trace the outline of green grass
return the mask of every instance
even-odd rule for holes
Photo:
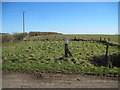
[[[80,34],[77,35],[75,34],[76,35],[72,34],[74,35],[70,34],[68,35],[44,35],[46,36],[42,35],[44,36],[31,37],[31,40],[40,39],[45,39],[54,40],[58,40],[67,39],[65,38],[70,39],[74,39],[75,37],[79,39],[81,38],[85,39],[89,39],[88,40],[92,38],[92,39],[99,40],[100,40],[100,36],[101,37],[103,41],[104,39],[104,37],[107,41],[109,37],[110,39],[110,41],[109,42],[118,44],[118,37],[120,36],[116,35],[97,35],[87,34],[89,35],[85,34],[86,35],[82,34],[84,35]]]
[[[100,56],[105,55],[105,51],[106,45],[104,45],[101,43],[94,42],[94,43],[91,41],[70,41],[69,44],[69,49],[71,52],[76,61],[76,64],[74,64],[71,60],[71,58],[67,58],[62,60],[56,60],[56,58],[59,58],[63,56],[64,54],[64,41],[21,41],[23,42],[11,43],[2,46],[2,58],[3,62],[2,65],[3,70],[13,70],[29,72],[33,72],[58,73],[65,73],[90,74],[101,74],[99,75],[106,74],[104,75],[113,74],[118,74],[118,69],[120,68],[113,67],[115,68],[102,67],[104,66],[96,67],[90,60],[91,58],[95,56]],[[118,50],[119,51],[117,46],[109,46],[109,50],[108,55],[118,54]],[[47,59],[49,60],[46,60]]]

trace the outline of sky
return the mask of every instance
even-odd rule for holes
[[[5,33],[22,33],[22,11],[25,11],[25,31],[28,32],[32,31],[49,32],[55,32],[67,34],[117,34],[118,32],[118,2],[3,2],[2,5],[2,32]]]

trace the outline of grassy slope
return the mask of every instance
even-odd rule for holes
[[[58,58],[63,56],[64,54],[64,41],[25,41],[27,42],[22,41],[24,42],[13,43],[7,44],[3,46],[3,52],[2,50],[3,58],[2,56],[3,62],[3,69],[7,69],[20,71],[33,72],[45,72],[64,73],[76,73],[95,74],[107,74],[105,75],[112,74],[118,74],[118,69],[120,68],[111,68],[100,66],[102,67],[97,67],[92,64],[93,63],[88,60],[95,56],[100,56],[105,54],[105,48],[106,46],[100,43],[94,42],[96,43],[86,41],[82,42],[82,41],[77,42],[71,41],[69,43],[69,48],[75,59],[77,63],[78,64],[74,64],[69,57],[63,60],[55,60],[55,58]],[[109,49],[109,55],[116,54],[118,53],[118,48],[115,46],[110,46]],[[44,60],[47,59],[49,60]]]

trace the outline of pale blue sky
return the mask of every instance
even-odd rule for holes
[[[118,33],[118,2],[3,2],[2,5],[2,14],[3,22],[2,24],[3,28],[2,32],[9,33],[14,33],[16,32],[21,33],[22,31],[22,10],[26,11],[25,16],[25,26],[26,32],[35,31],[58,32],[68,34],[114,34]]]
[[[2,2],[119,2],[119,0],[2,0]]]

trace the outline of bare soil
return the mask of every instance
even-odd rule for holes
[[[75,75],[75,74],[70,75],[66,74],[42,74],[36,75],[24,73],[16,72],[3,72],[2,79],[2,88],[118,88],[118,79],[116,78],[111,78],[96,76],[80,75]]]

